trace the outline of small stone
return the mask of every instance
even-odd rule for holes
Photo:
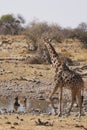
[[[24,119],[19,119],[22,121],[24,121]]]
[[[15,127],[13,126],[11,126],[11,129],[15,129]]]
[[[7,121],[6,124],[11,124],[11,122]]]
[[[13,125],[20,125],[16,122],[14,122]]]

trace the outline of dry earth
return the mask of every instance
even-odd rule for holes
[[[13,43],[11,44],[4,44],[0,46],[0,98],[4,97],[8,98],[12,98],[14,99],[18,94],[19,98],[27,97],[28,100],[36,101],[36,99],[40,100],[41,101],[47,100],[47,104],[48,102],[49,104],[48,97],[52,90],[54,84],[53,82],[54,70],[49,66],[51,65],[40,65],[30,64],[26,63],[26,57],[31,56],[31,53],[27,53],[27,47],[26,40],[24,36],[12,36],[14,37],[9,36],[5,37],[1,36],[0,39],[0,43],[2,43],[3,38],[5,41],[9,40]],[[71,117],[63,117],[59,118],[50,113],[34,112],[36,111],[33,107],[33,110],[26,113],[18,113],[8,112],[8,111],[0,115],[0,130],[8,130],[12,129],[21,130],[67,130],[71,129],[74,130],[87,130],[87,116],[86,118],[87,112],[87,89],[85,88],[84,92],[84,99],[83,108],[85,115],[80,119],[78,119],[77,114],[78,108],[74,107],[74,108],[71,113]],[[80,63],[79,66],[74,66],[70,68],[73,68],[71,69],[80,67],[79,68],[84,65],[87,65],[87,51],[86,49],[82,49],[81,44],[77,41],[67,40],[69,41],[65,41],[63,44],[53,45],[55,46],[57,51],[67,56],[75,61]],[[64,107],[63,105],[64,111],[64,115],[67,110],[70,103],[71,98],[70,97],[70,92],[66,90],[63,95],[64,95]],[[87,84],[87,78],[85,75],[84,79],[85,83],[86,88]],[[80,73],[86,73],[87,69],[83,71],[80,71]],[[38,119],[40,119],[42,124],[38,124]],[[54,96],[57,100],[58,93]]]

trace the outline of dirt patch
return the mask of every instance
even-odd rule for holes
[[[21,97],[22,99],[26,97],[27,98],[27,102],[28,104],[30,103],[32,107],[30,109],[30,106],[27,107],[28,110],[26,111],[22,109],[24,114],[24,112],[38,114],[44,114],[49,115],[49,114],[53,115],[54,113],[51,106],[50,107],[49,96],[53,89],[54,85],[53,78],[54,74],[54,70],[51,70],[49,65],[27,65],[24,63],[19,62],[19,63],[16,64],[12,63],[9,62],[9,65],[6,61],[5,63],[2,63],[0,79],[0,97],[6,97],[4,98],[12,100],[10,101],[7,100],[6,102],[13,104],[15,100],[15,97],[18,96],[20,101]],[[71,93],[70,91],[66,89],[66,91],[64,88],[63,97],[63,114],[65,115],[67,112],[69,108],[71,101]],[[83,109],[85,113],[86,116],[87,114],[87,88],[85,88],[84,92],[84,98]],[[58,98],[59,92],[57,92],[54,96],[54,102],[57,107],[58,107]],[[78,107],[74,107],[72,110],[71,115],[78,115]],[[87,86],[87,80],[86,78],[84,79],[85,83],[85,87]],[[12,107],[11,111],[4,111],[5,113],[8,112],[13,112],[13,108]],[[8,109],[4,107],[3,107],[3,109]],[[18,111],[19,113],[21,112],[19,111]]]
[[[18,130],[39,130],[37,129],[46,130],[59,130],[57,129],[64,130],[71,130],[69,129],[76,130],[86,130],[87,128],[87,118],[84,118],[78,119],[74,117],[70,117],[66,118],[65,117],[59,118],[56,116],[37,116],[28,114],[22,115],[14,114],[16,115],[11,114],[13,115],[0,115],[0,129],[11,130],[13,129]],[[38,124],[37,126],[36,121],[37,123],[39,118],[40,120],[40,121],[44,123],[47,122],[48,125],[40,125]]]
[[[64,117],[58,118],[57,116],[53,116],[53,111],[50,105],[49,98],[49,94],[52,92],[54,85],[53,79],[54,75],[54,69],[52,69],[50,65],[28,64],[24,59],[26,57],[31,56],[31,54],[27,53],[27,45],[24,38],[20,41],[21,40],[17,37],[16,41],[15,38],[13,42],[11,45],[3,46],[0,47],[0,57],[4,60],[0,60],[0,106],[1,106],[0,113],[1,111],[0,120],[0,129],[4,129],[11,130],[9,129],[24,130],[29,130],[33,129],[38,130],[36,129],[49,130],[58,130],[56,129],[65,130],[71,129],[75,130],[79,130],[81,129],[86,130],[87,128],[87,120],[86,116],[83,116],[80,120],[77,119],[78,111],[78,107],[74,106],[71,113],[74,117],[71,116],[66,118]],[[19,99],[27,98],[27,106],[30,102],[31,106],[32,107],[25,107],[29,111],[24,110],[24,107],[23,108],[21,113],[19,110],[15,112],[12,110],[14,109],[8,110],[7,107],[3,106],[3,102],[4,102],[5,105],[10,103],[11,101],[10,108],[11,108],[15,100],[16,95],[17,97],[18,95]],[[69,108],[71,101],[71,94],[69,90],[64,89],[63,96],[63,114],[64,116]],[[84,92],[84,97],[83,110],[85,114],[86,115],[87,115],[87,88],[85,88]],[[55,104],[58,108],[58,103],[57,103],[59,91],[53,96]],[[48,122],[48,124],[53,124],[47,126],[38,124],[38,119],[40,119],[40,121],[44,123]],[[85,75],[84,79],[85,83],[85,87],[87,86],[87,78]],[[7,60],[3,58],[8,58],[8,60]],[[22,58],[23,58],[23,60],[18,60]],[[44,111],[48,109],[51,109],[47,111]],[[72,52],[69,49],[70,53]],[[13,60],[9,60],[9,58],[11,59]],[[86,64],[86,62],[83,63]],[[3,115],[2,113],[3,110]]]

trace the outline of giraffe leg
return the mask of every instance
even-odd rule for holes
[[[79,108],[79,118],[81,116],[82,112],[82,106],[83,100],[83,96],[81,96],[81,90],[77,95],[78,104]]]
[[[54,110],[55,114],[57,114],[56,109],[53,102],[52,96],[54,95],[58,88],[58,86],[56,85],[51,94],[49,98],[52,106]]]
[[[76,100],[76,95],[73,91],[72,94],[72,98],[71,105],[69,109],[68,114],[69,115],[73,106],[73,105]]]
[[[59,111],[58,116],[61,116],[62,112],[61,110],[62,100],[62,87],[61,85],[60,89],[59,102]]]

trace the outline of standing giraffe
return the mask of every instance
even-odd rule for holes
[[[78,101],[78,104],[80,109],[79,111],[79,115],[80,117],[82,112],[82,108],[83,96],[81,94],[81,90],[83,90],[84,86],[84,82],[80,75],[77,73],[69,69],[69,68],[66,64],[66,63],[62,61],[58,54],[55,50],[53,46],[52,46],[50,42],[51,42],[50,40],[46,39],[44,39],[45,45],[47,48],[50,55],[51,60],[52,64],[55,69],[55,75],[54,79],[55,83],[55,86],[50,96],[50,100],[53,108],[54,108],[55,113],[56,113],[56,109],[53,102],[52,97],[54,95],[58,88],[60,89],[59,100],[59,114],[57,115],[61,116],[62,112],[61,109],[62,97],[62,93],[63,87],[67,88],[67,89],[71,90],[71,94],[72,98],[71,105],[69,109],[68,114],[69,115],[73,106],[73,105],[76,100],[77,97]]]

